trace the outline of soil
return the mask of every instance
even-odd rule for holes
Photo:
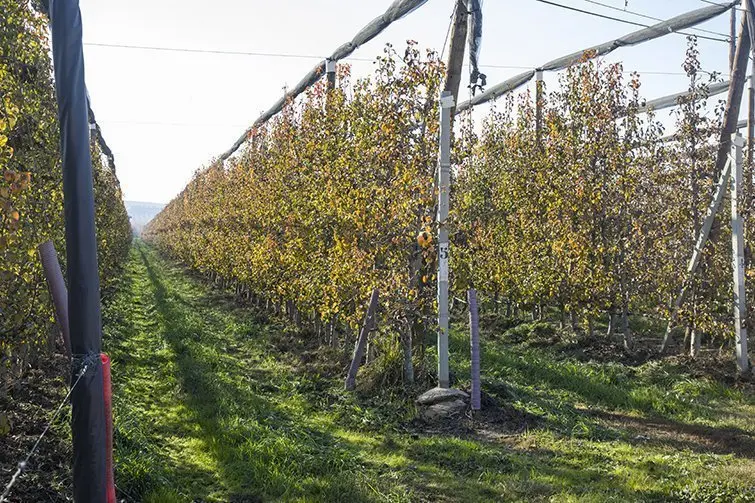
[[[0,493],[4,490],[16,470],[48,423],[59,404],[65,396],[68,388],[65,376],[70,368],[66,356],[51,354],[43,368],[28,370],[24,376],[15,383],[7,396],[0,396],[0,415],[6,418],[10,427],[0,429]],[[12,488],[8,502],[13,503],[40,501],[55,503],[72,501],[70,490],[71,468],[70,407],[66,404],[63,410],[40,443],[25,470]]]

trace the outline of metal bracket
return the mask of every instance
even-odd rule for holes
[[[740,147],[744,147],[746,142],[745,141],[744,136],[739,133],[734,133],[732,136],[732,142],[735,146]],[[729,154],[730,160],[731,158],[731,154]]]
[[[337,61],[329,59],[325,59],[325,69],[326,73],[332,73],[336,72]]]
[[[455,105],[455,101],[453,97],[453,95],[449,94],[449,95],[440,97],[440,104],[442,108],[447,109],[453,108]]]

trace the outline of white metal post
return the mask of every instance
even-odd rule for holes
[[[438,385],[442,388],[448,388],[450,384],[449,379],[449,355],[448,346],[449,324],[449,241],[447,223],[449,211],[450,179],[451,121],[451,110],[455,105],[452,93],[445,90],[441,95],[440,102],[440,135],[438,179],[439,197],[437,218],[438,228],[438,298]]]
[[[750,371],[747,344],[745,283],[744,270],[744,243],[743,220],[739,212],[739,204],[742,192],[744,138],[738,133],[732,136],[732,149],[731,153],[733,165],[730,189],[731,201],[732,253],[734,288],[734,312],[735,334],[737,368],[740,374],[746,374]]]

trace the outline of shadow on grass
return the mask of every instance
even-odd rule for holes
[[[497,399],[515,400],[541,414],[551,426],[563,432],[573,434],[575,428],[595,429],[584,434],[612,437],[616,435],[594,421],[595,415],[585,414],[585,409],[605,409],[613,411],[630,411],[666,421],[657,424],[673,425],[679,431],[696,427],[685,422],[689,420],[718,422],[728,414],[724,409],[736,404],[752,403],[751,398],[739,395],[723,386],[704,379],[692,379],[677,370],[667,368],[663,362],[653,362],[636,370],[623,366],[585,363],[566,358],[559,358],[547,349],[535,350],[511,346],[504,349],[492,348],[485,352],[483,373],[488,380],[488,389],[496,396],[497,388],[513,390],[507,397],[498,395]],[[713,438],[718,430],[723,437],[738,435],[752,439],[752,431],[709,427],[707,436]],[[752,443],[747,443],[739,452],[752,453]],[[697,429],[699,436],[704,433],[702,427]]]
[[[307,420],[290,400],[284,406],[287,396],[263,396],[272,389],[286,389],[286,371],[253,366],[261,356],[243,346],[246,338],[255,336],[253,324],[215,313],[211,306],[221,300],[171,281],[170,272],[158,271],[153,265],[154,255],[140,246],[139,252],[153,290],[156,308],[163,328],[162,337],[171,345],[178,380],[191,417],[175,419],[199,424],[202,439],[214,461],[222,491],[232,501],[288,500],[303,496],[323,501],[373,501],[372,496],[360,482],[359,462],[350,446],[322,429],[307,426]],[[236,354],[229,354],[230,346]]]
[[[703,454],[715,453],[720,454],[734,454],[744,458],[755,459],[755,438],[748,432],[740,428],[730,427],[712,427],[704,425],[691,424],[660,418],[642,418],[613,412],[591,411],[589,414],[629,434],[626,439],[633,444],[650,444],[670,446],[678,450],[688,450]]]
[[[407,448],[407,455],[411,458],[417,479],[414,483],[426,495],[428,501],[558,501],[570,495],[600,494],[601,498],[593,501],[632,501],[655,502],[669,501],[670,493],[657,490],[631,488],[629,482],[610,470],[613,461],[609,455],[586,450],[569,452],[568,457],[564,457],[564,453],[535,445],[504,445],[500,443],[474,442],[453,438],[432,436],[421,439]]]

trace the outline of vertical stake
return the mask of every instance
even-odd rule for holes
[[[744,272],[744,248],[743,221],[739,211],[739,204],[742,192],[743,154],[744,141],[742,135],[737,133],[732,136],[732,174],[730,187],[731,205],[732,249],[732,259],[734,286],[734,313],[736,356],[738,372],[741,376],[750,372],[747,343],[745,283]]]
[[[476,289],[470,289],[468,292],[468,300],[470,324],[471,365],[471,406],[472,410],[480,410],[481,406],[480,373],[480,352],[479,329],[479,322]]]
[[[449,243],[447,224],[449,209],[450,180],[451,110],[455,105],[452,93],[448,91],[443,91],[440,100],[440,135],[438,181],[439,195],[437,219],[438,227],[438,293],[437,297],[438,305],[438,375],[439,387],[448,388],[450,384],[449,377],[449,356],[448,351],[449,317]]]
[[[356,376],[367,346],[370,331],[374,330],[376,326],[376,320],[379,298],[379,291],[375,288],[372,293],[368,307],[360,333],[356,342],[351,364],[350,365],[345,383],[345,390],[352,391],[356,388]],[[335,337],[333,330],[331,330],[332,336]]]

